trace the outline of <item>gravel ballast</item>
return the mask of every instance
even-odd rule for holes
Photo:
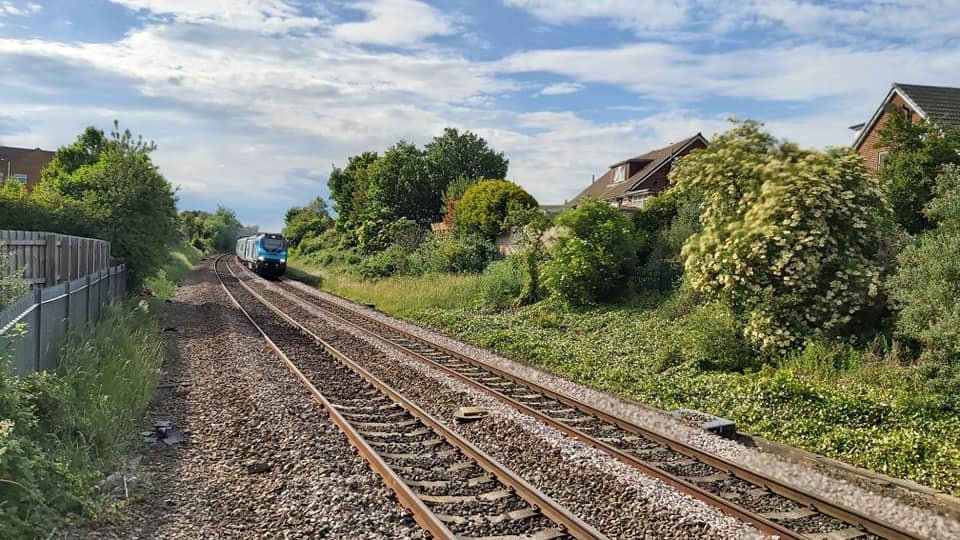
[[[472,442],[605,534],[615,538],[762,538],[756,530],[616,460],[605,454],[564,436],[555,430],[450,377],[350,328],[330,321],[272,284],[246,276],[255,288],[323,338],[454,429],[463,434]],[[452,416],[458,407],[476,405],[489,409],[491,416],[474,423],[456,423]]]
[[[602,410],[704,450],[724,457],[734,462],[805,490],[811,491],[913,531],[921,537],[951,539],[960,537],[960,522],[925,508],[907,504],[903,498],[892,498],[775,455],[748,448],[734,442],[685,425],[657,411],[558,377],[540,370],[497,355],[487,350],[461,342],[444,335],[389,316],[369,308],[314,289],[296,281],[285,281],[290,285],[324,300],[360,311],[367,315],[444,346],[592,405]]]
[[[378,478],[373,474],[302,386],[284,368],[243,316],[230,304],[216,280],[210,263],[189,273],[173,301],[165,306],[164,324],[173,338],[162,384],[145,420],[145,430],[157,419],[170,420],[186,439],[179,445],[143,444],[139,467],[126,473],[135,489],[125,510],[129,517],[121,524],[60,533],[63,538],[363,538],[367,539],[422,538],[421,531]]]

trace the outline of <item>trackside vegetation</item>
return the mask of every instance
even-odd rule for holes
[[[751,433],[960,495],[960,349],[957,345],[957,263],[942,254],[960,250],[960,169],[953,167],[960,149],[958,134],[925,124],[889,122],[884,135],[891,148],[881,175],[872,175],[850,149],[810,151],[770,136],[757,121],[735,121],[728,131],[715,137],[708,147],[680,158],[670,174],[670,189],[651,200],[631,219],[602,201],[584,200],[553,219],[522,207],[503,213],[499,205],[477,205],[462,219],[456,210],[486,175],[455,174],[444,181],[430,180],[442,204],[434,220],[454,211],[453,230],[427,231],[421,216],[403,216],[375,226],[379,234],[373,242],[361,240],[352,211],[371,200],[363,195],[371,174],[383,185],[416,168],[372,167],[381,157],[373,151],[351,159],[347,167],[331,176],[331,195],[338,213],[332,225],[308,235],[292,252],[292,267],[321,278],[321,287],[581,382],[664,409],[687,407],[730,418]],[[513,238],[507,253],[462,249],[507,231]],[[447,253],[474,253],[473,264],[429,265],[445,243]],[[668,292],[644,289],[647,276],[681,276]],[[342,200],[348,176],[360,187]]]
[[[156,146],[115,127],[109,135],[91,126],[72,144],[58,150],[51,165],[43,170],[41,182],[29,193],[15,180],[0,184],[0,228],[51,231],[111,240],[114,259],[127,263],[131,273],[128,288],[134,298],[108,305],[100,322],[73,335],[59,353],[58,369],[16,377],[12,372],[9,349],[13,334],[0,339],[0,538],[48,538],[54,529],[78,524],[91,519],[113,519],[120,504],[94,489],[107,475],[125,466],[125,454],[138,439],[143,412],[152,398],[160,375],[165,351],[156,312],[164,304],[149,299],[153,297],[169,298],[188,269],[200,259],[203,250],[228,249],[243,229],[230,210],[221,208],[214,213],[193,212],[177,217],[174,190],[149,159]],[[0,308],[28,290],[19,271],[0,256]]]

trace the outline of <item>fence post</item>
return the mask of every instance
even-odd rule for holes
[[[91,285],[90,276],[88,273],[85,277],[86,293],[85,317],[84,324],[85,326],[89,324],[91,316],[90,312],[91,308],[91,304],[90,300],[91,294]]]
[[[65,327],[64,331],[65,335],[69,336],[70,332],[71,310],[71,283],[68,279],[65,283],[65,311],[66,315],[65,322]]]
[[[34,300],[37,306],[36,311],[35,345],[34,358],[34,371],[40,371],[42,344],[42,301],[41,288],[36,288],[34,291]]]

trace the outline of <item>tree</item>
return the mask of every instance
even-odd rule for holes
[[[358,179],[361,172],[379,158],[376,152],[365,152],[359,155],[350,157],[347,166],[343,169],[334,167],[328,179],[328,186],[330,190],[330,197],[334,202],[334,209],[337,214],[337,220],[338,224],[344,224],[352,220],[355,215],[354,197],[358,190]],[[366,191],[365,186],[361,189]]]
[[[368,199],[362,214],[366,221],[391,221],[404,216],[422,224],[428,224],[438,215],[441,203],[440,192],[432,183],[427,174],[423,153],[413,144],[400,141],[387,150],[382,157],[368,166]]]
[[[933,195],[925,210],[925,215],[936,227],[921,234],[916,244],[906,247],[898,257],[899,267],[889,284],[891,297],[900,309],[897,330],[901,336],[919,343],[923,346],[925,355],[960,364],[960,313],[956,306],[960,305],[960,289],[958,285],[960,262],[955,255],[960,252],[960,166],[947,164],[943,173],[938,176]]]
[[[285,216],[285,226],[282,233],[292,247],[297,247],[305,238],[318,236],[326,230],[333,226],[333,221],[328,212],[326,202],[323,198],[318,197],[306,207],[294,207],[288,210]]]
[[[484,180],[468,188],[457,206],[454,216],[455,226],[465,232],[480,234],[492,239],[507,229],[506,220],[511,211],[538,206],[537,201],[528,193],[515,183],[504,180]]]
[[[669,177],[677,190],[699,190],[703,195],[700,232],[692,236],[682,247],[685,275],[692,288],[728,304],[744,319],[744,335],[766,352],[782,352],[801,345],[804,339],[815,334],[840,334],[852,324],[859,313],[877,302],[882,266],[880,249],[893,221],[876,179],[868,174],[859,156],[848,149],[824,152],[806,151],[788,143],[780,143],[761,129],[761,124],[749,120],[716,137],[708,147],[681,158]]]
[[[880,145],[888,149],[880,173],[881,185],[892,206],[896,219],[908,232],[915,234],[932,226],[922,211],[931,198],[936,177],[946,164],[960,164],[960,129],[944,130],[927,121],[916,123],[896,111],[880,130],[881,138]]]
[[[483,178],[505,178],[508,170],[508,161],[501,152],[497,152],[490,148],[484,139],[469,131],[461,133],[456,129],[448,127],[438,136],[425,146],[424,156],[428,175],[432,184],[440,193],[444,192],[449,184],[458,179],[476,180]]]
[[[80,208],[89,224],[89,234],[111,242],[113,256],[127,263],[133,284],[137,285],[166,261],[168,245],[175,240],[177,231],[177,215],[173,189],[156,168],[148,155],[157,147],[133,136],[128,129],[120,133],[117,123],[109,138],[102,139],[94,128],[88,128],[74,144],[60,149],[49,166],[43,172],[43,179],[32,194],[48,208],[60,204],[66,208]]]
[[[590,304],[611,299],[621,292],[630,290],[632,279],[637,269],[639,244],[632,221],[620,211],[607,203],[596,199],[588,199],[577,207],[563,213],[555,220],[563,232],[550,251],[551,257],[545,262],[543,274],[546,287],[559,297],[575,305]]]

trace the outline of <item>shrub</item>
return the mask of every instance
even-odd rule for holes
[[[703,370],[732,371],[742,371],[758,366],[757,356],[743,337],[741,326],[731,310],[720,302],[713,302],[695,307],[670,325],[669,331],[664,333],[664,339],[657,341],[654,347],[653,356],[655,369],[661,371],[682,364],[689,364]]]
[[[960,312],[956,307],[960,301],[960,290],[957,285],[960,274],[960,263],[954,255],[960,252],[960,167],[950,164],[938,178],[933,198],[926,207],[926,216],[936,223],[936,228],[921,234],[916,244],[907,247],[898,257],[899,269],[889,282],[890,295],[899,309],[899,318],[896,324],[898,335],[923,345],[925,355],[941,361],[960,364]]]
[[[360,263],[357,269],[360,276],[364,278],[369,279],[384,277],[406,273],[409,266],[409,253],[401,247],[394,245],[380,252],[367,257]]]
[[[433,238],[425,247],[422,254],[424,270],[434,272],[473,273],[481,272],[496,255],[496,248],[489,239],[475,234],[452,234]]]
[[[682,251],[686,278],[693,288],[728,304],[743,314],[745,335],[766,353],[783,352],[800,346],[807,337],[817,334],[838,335],[851,326],[865,309],[877,304],[882,266],[881,246],[892,220],[876,179],[868,174],[859,155],[851,151],[808,152],[788,143],[779,143],[756,123],[747,121],[716,137],[709,147],[682,157],[670,176],[677,190],[700,189],[704,197],[700,220],[704,229],[686,242]]]
[[[520,260],[514,257],[509,258],[491,263],[483,273],[480,288],[480,300],[484,306],[495,309],[504,309],[514,306],[517,302],[523,289],[524,276]]]
[[[610,299],[620,292],[631,288],[630,284],[637,268],[639,242],[630,219],[607,203],[595,199],[584,202],[576,208],[563,213],[556,219],[563,233],[551,249],[550,258],[545,262],[543,274],[549,290],[571,304],[589,304]]]
[[[483,180],[467,189],[456,208],[454,219],[455,226],[466,233],[483,235],[489,238],[493,238],[506,230],[508,214],[524,208],[532,208],[537,206],[536,200],[519,186],[506,180]]]

